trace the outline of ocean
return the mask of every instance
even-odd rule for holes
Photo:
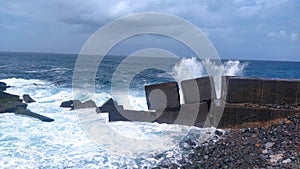
[[[185,139],[193,139],[198,145],[205,139],[214,135],[214,128],[201,129],[194,127],[152,123],[130,122],[114,122],[108,125],[113,129],[125,136],[135,139],[165,138],[149,151],[139,152],[135,151],[135,145],[129,145],[130,154],[126,155],[107,151],[120,141],[112,135],[103,135],[109,143],[101,145],[95,143],[84,130],[78,117],[76,111],[71,111],[59,107],[60,103],[72,99],[72,80],[75,63],[78,55],[70,54],[32,53],[10,52],[0,52],[0,81],[4,82],[13,87],[7,89],[8,93],[20,95],[28,94],[38,102],[29,104],[28,108],[34,112],[42,114],[55,119],[53,123],[45,123],[38,120],[9,113],[0,115],[0,168],[127,168],[154,167],[165,159],[178,160],[184,156],[183,143]],[[193,57],[179,59],[152,57],[132,59],[125,67],[126,73],[117,67],[127,60],[122,56],[108,56],[103,59],[95,76],[95,102],[99,107],[112,96],[112,78],[116,82],[129,84],[130,93],[125,93],[132,107],[137,110],[146,110],[147,108],[144,90],[144,85],[157,83],[183,80],[188,77],[183,72],[183,67],[188,67],[194,77],[207,76],[205,65],[210,65],[217,73],[221,68],[212,61],[206,59],[202,61]],[[300,79],[300,62],[233,60],[222,60],[225,75],[236,76],[293,79]],[[150,62],[156,65],[164,65],[168,72],[151,68],[140,71],[142,62]],[[86,96],[82,96],[81,101],[87,100]],[[122,105],[122,99],[117,101]],[[116,77],[115,72],[119,72]]]

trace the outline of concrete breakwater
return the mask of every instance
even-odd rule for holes
[[[216,89],[213,77],[205,77],[183,81],[180,83],[181,91],[179,95],[179,86],[177,82],[164,83],[145,86],[146,98],[149,111],[144,111],[124,110],[122,106],[111,100],[106,103],[100,108],[100,112],[109,112],[109,121],[140,121],[166,123],[171,123],[187,125],[193,125],[199,127],[208,127],[212,126],[220,128],[230,128],[257,127],[269,125],[283,118],[286,118],[291,115],[300,114],[300,80],[294,80],[274,79],[252,78],[233,77],[223,76],[221,80],[220,90],[221,96],[217,99]],[[184,103],[180,104],[180,97],[183,97]]]

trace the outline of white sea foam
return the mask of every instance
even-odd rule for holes
[[[4,168],[131,168],[141,166],[155,167],[159,160],[153,158],[149,158],[145,160],[138,161],[134,158],[119,156],[106,151],[101,146],[115,146],[119,141],[112,135],[103,135],[108,141],[106,145],[97,145],[87,137],[87,135],[82,128],[76,112],[58,107],[63,100],[69,100],[73,98],[71,89],[58,87],[49,82],[34,79],[30,80],[12,78],[0,80],[13,87],[7,89],[7,92],[19,95],[28,94],[38,102],[34,103],[29,103],[28,108],[33,111],[50,117],[56,120],[50,123],[45,123],[38,120],[13,114],[0,114],[0,166]],[[109,124],[111,128],[127,137],[142,139],[157,137],[167,138],[162,144],[176,148],[172,151],[173,155],[182,153],[176,147],[179,141],[192,132],[197,133],[202,133],[203,139],[211,135],[204,133],[207,131],[214,132],[215,128],[201,129],[194,127],[187,127],[176,125],[159,124],[155,123],[121,122],[115,122]],[[136,108],[144,108],[144,101],[139,97],[128,97]],[[96,96],[96,102],[99,106],[110,96],[105,93],[98,93]],[[135,153],[134,145],[130,145],[133,147],[132,153]],[[158,153],[167,149],[158,149]]]
[[[179,82],[189,79],[207,76],[208,74],[206,70],[210,70],[210,76],[214,76],[214,81],[216,92],[217,97],[220,97],[221,91],[221,76],[242,76],[243,74],[244,69],[247,65],[247,63],[241,63],[240,61],[236,60],[234,61],[230,60],[220,65],[213,61],[209,59],[205,59],[201,61],[200,61],[193,57],[194,58],[184,58],[178,63],[173,67],[173,71],[172,74],[176,81]],[[181,98],[181,103],[185,102]],[[180,94],[183,95],[181,94],[181,90],[180,89]]]

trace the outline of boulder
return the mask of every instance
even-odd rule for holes
[[[25,103],[29,103],[36,102],[35,100],[31,98],[28,94],[24,94],[23,97],[23,99]]]
[[[87,101],[80,104],[75,103],[74,105],[74,109],[89,108],[97,108],[97,106],[94,101],[90,100]]]
[[[110,112],[115,111],[119,109],[122,110],[123,108],[123,106],[119,106],[116,101],[115,101],[111,98],[105,102],[100,108],[99,106],[99,111],[102,112]]]
[[[2,92],[6,90],[7,86],[7,84],[3,82],[0,82],[0,92]]]
[[[81,101],[77,100],[68,100],[70,101],[65,101],[61,103],[60,107],[66,108],[70,108],[74,109],[74,105],[77,104],[75,105],[80,104],[81,104]]]

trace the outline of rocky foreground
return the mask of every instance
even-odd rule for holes
[[[186,149],[190,149],[192,153],[190,153],[183,159],[171,164],[165,161],[162,162],[158,168],[234,168],[285,168],[296,169],[300,168],[300,116],[296,115],[283,120],[280,122],[264,128],[246,128],[237,130],[227,129],[224,134],[220,132],[216,132],[216,134],[223,135],[216,141],[213,139],[204,143],[200,146],[196,146],[194,142],[190,140],[185,142],[189,145]]]

